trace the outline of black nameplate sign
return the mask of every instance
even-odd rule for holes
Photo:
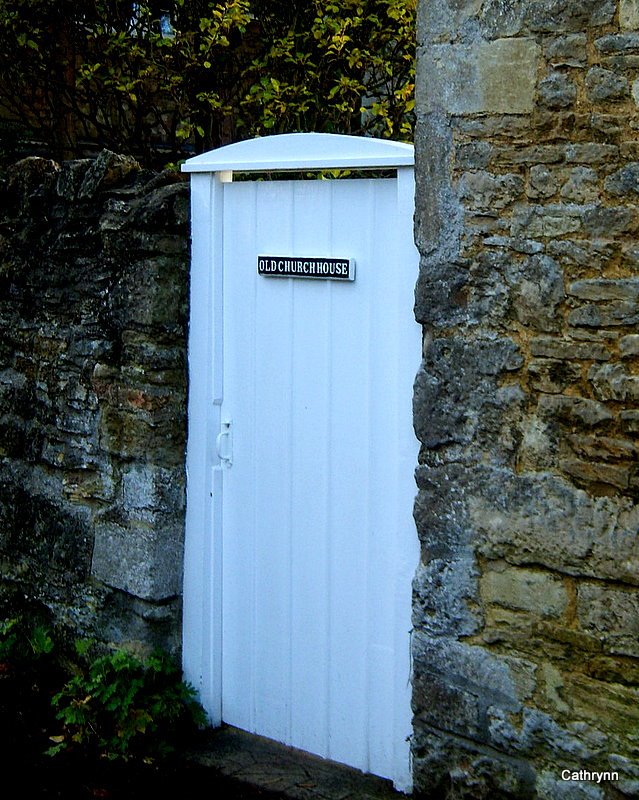
[[[351,259],[345,259],[314,257],[268,256],[260,255],[257,259],[257,268],[258,274],[271,277],[291,277],[300,278],[351,281],[355,280],[355,262]]]

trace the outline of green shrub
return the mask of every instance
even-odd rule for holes
[[[179,740],[188,729],[205,722],[203,711],[196,701],[194,689],[182,681],[180,671],[166,655],[156,652],[144,662],[122,649],[93,660],[85,670],[73,677],[53,698],[57,719],[63,723],[63,732],[59,735],[50,737],[54,745],[47,751],[51,755],[71,751],[78,751],[84,754],[122,760],[139,758],[150,761],[171,753]]]
[[[0,621],[0,661],[10,664],[14,667],[50,654],[55,646],[49,628],[40,624],[29,624],[21,617],[14,617]]]
[[[66,678],[66,674],[59,664],[59,655],[45,614],[40,610],[12,614],[0,619],[0,718],[3,724],[0,728],[0,749],[9,764],[15,764],[39,757],[46,743],[47,732],[55,721],[50,703],[52,695],[58,690]]]
[[[168,0],[164,3],[57,0],[0,0],[0,111],[58,158],[78,157],[88,144],[134,154],[148,165],[157,165],[237,140],[275,132],[318,131],[358,134],[411,141],[413,133],[414,107],[416,0],[230,0]]]

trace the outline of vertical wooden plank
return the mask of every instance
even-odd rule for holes
[[[214,522],[220,521],[212,505],[213,479],[212,437],[218,422],[219,398],[214,392],[221,384],[222,363],[220,359],[222,284],[222,188],[213,174],[191,176],[192,241],[190,299],[191,305],[188,352],[189,382],[187,455],[187,490],[184,574],[185,593],[183,615],[183,665],[186,679],[196,687],[212,724],[219,724],[221,717],[221,604],[220,587],[221,553],[219,549],[220,529],[214,530]],[[218,481],[214,503],[216,511],[221,501]]]
[[[329,714],[330,738],[329,757],[364,769],[368,769],[367,730],[367,667],[366,630],[368,582],[367,571],[369,523],[369,494],[366,476],[369,453],[369,333],[370,293],[375,265],[369,256],[372,185],[369,181],[350,180],[329,182],[333,198],[331,223],[333,255],[351,257],[356,260],[356,279],[353,283],[331,285],[330,416],[330,476],[329,497],[330,519],[330,613]]]
[[[223,605],[223,717],[226,722],[247,730],[254,730],[254,706],[255,684],[253,643],[255,635],[255,589],[254,584],[255,562],[254,543],[255,529],[254,396],[259,389],[255,384],[255,339],[253,322],[255,313],[255,281],[249,258],[254,248],[256,191],[254,182],[225,184],[225,361],[223,417],[232,419],[233,451],[233,465],[224,468]]]
[[[286,279],[293,283],[293,294],[292,413],[291,425],[292,453],[292,576],[291,709],[292,741],[295,746],[325,755],[327,751],[328,633],[328,571],[327,532],[328,518],[327,495],[329,444],[328,323],[329,285],[324,281]],[[327,187],[319,181],[301,181],[294,184],[294,254],[323,255],[330,247],[330,202]]]
[[[254,652],[256,696],[256,728],[261,734],[280,741],[288,741],[290,736],[291,558],[291,498],[292,482],[290,453],[292,396],[291,385],[292,335],[292,281],[256,276],[257,300],[254,319],[256,328],[255,384],[260,388],[255,400],[255,477],[254,482],[256,517],[255,569],[256,591]],[[258,205],[254,262],[257,255],[291,252],[293,232],[293,204],[292,187],[289,182],[263,182],[257,184]]]
[[[393,543],[398,534],[395,522],[394,489],[389,492],[389,474],[395,475],[397,398],[398,329],[403,324],[397,313],[397,293],[398,267],[394,236],[396,224],[396,181],[375,180],[370,222],[377,235],[371,245],[371,258],[375,259],[374,284],[370,296],[371,320],[368,357],[370,364],[371,425],[369,432],[368,480],[371,492],[368,576],[370,588],[367,610],[368,692],[368,743],[370,768],[387,775],[391,769],[392,744],[390,735],[395,711],[393,704],[393,640],[394,636]],[[388,387],[386,391],[380,391],[379,387]]]

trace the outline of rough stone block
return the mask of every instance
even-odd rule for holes
[[[470,636],[478,630],[480,623],[479,616],[474,607],[474,599],[477,594],[477,569],[473,558],[468,554],[463,555],[457,554],[457,557],[446,560],[433,559],[418,568],[413,584],[414,603],[413,608],[415,626],[430,636]]]
[[[614,140],[623,136],[624,130],[624,119],[621,114],[593,113],[590,117],[590,127],[592,131],[600,134],[608,140]]]
[[[526,4],[520,0],[513,0],[506,4],[496,0],[490,0],[483,3],[478,16],[482,33],[485,38],[492,39],[516,36],[522,29],[524,22]]]
[[[586,65],[587,61],[587,37],[585,33],[572,33],[552,39],[546,47],[545,54],[549,62],[555,67],[565,66],[572,67],[581,67]]]
[[[548,256],[542,255],[536,255],[527,259],[522,266],[522,274],[513,288],[515,311],[518,320],[523,324],[537,330],[550,331],[558,329],[562,325],[557,313],[557,309],[564,299],[564,289],[563,272],[557,262]]]
[[[535,665],[522,659],[514,657],[504,658],[490,653],[482,647],[474,646],[445,637],[431,637],[418,630],[413,634],[412,645],[413,661],[419,671],[445,676],[454,685],[465,689],[486,702],[490,702],[510,711],[517,711],[521,708],[520,695],[522,687],[525,693],[531,693],[535,684],[534,677]]]
[[[130,175],[140,170],[140,166],[134,157],[117,154],[107,150],[103,150],[95,161],[93,161],[85,173],[78,194],[79,199],[90,199],[100,192],[122,184]]]
[[[629,466],[605,464],[571,458],[563,458],[559,460],[559,467],[569,475],[586,484],[606,484],[624,490],[628,488],[630,477],[630,470]]]
[[[601,329],[594,331],[585,329],[575,328],[573,329],[568,329],[568,335],[576,341],[596,343],[604,344],[607,347],[613,348],[620,336],[620,332],[615,330],[609,330]]]
[[[457,115],[484,113],[513,114],[529,113],[533,110],[537,63],[541,50],[534,40],[524,38],[512,39],[504,38],[480,43],[475,49],[462,45],[435,45],[422,49],[418,63],[418,85],[422,87],[417,102],[422,113],[438,109]]]
[[[453,117],[449,123],[453,129],[461,134],[472,137],[490,139],[495,137],[504,142],[521,143],[530,139],[530,122],[529,117],[515,114],[489,114],[491,115],[465,117],[461,116]]]
[[[561,174],[557,171],[550,168],[544,164],[537,164],[530,167],[529,180],[529,184],[527,190],[527,196],[533,199],[542,199],[551,197],[559,191],[562,180]]]
[[[560,193],[561,197],[569,201],[580,204],[585,204],[594,202],[599,199],[599,181],[597,173],[593,169],[584,167],[577,167],[572,169],[567,180],[561,188]]]
[[[549,715],[536,709],[527,708],[523,710],[521,727],[515,727],[502,709],[493,708],[489,710],[489,725],[492,742],[496,747],[507,752],[528,752],[541,747],[556,757],[586,760],[593,757],[592,751],[572,732],[561,726]]]
[[[583,629],[596,635],[601,639],[607,652],[636,658],[639,657],[639,593],[635,590],[624,590],[609,586],[592,583],[581,583],[578,588],[577,616]]]
[[[135,652],[144,657],[148,656],[154,649],[161,648],[178,660],[181,658],[181,602],[178,597],[158,602],[136,598],[117,590],[104,588],[105,599],[96,610],[91,632],[111,644],[117,644]]]
[[[25,589],[34,597],[46,599],[52,594],[62,603],[64,599],[72,603],[75,587],[87,579],[91,562],[92,536],[91,521],[86,509],[68,506],[60,490],[61,479],[51,477],[36,467],[27,470],[16,461],[5,462],[0,467],[0,549],[3,555],[3,576],[10,581],[10,568],[15,569],[14,579],[18,586],[26,580]]]
[[[639,141],[622,141],[619,148],[621,158],[625,161],[635,161],[639,160]]]
[[[574,83],[563,73],[556,72],[541,81],[538,88],[540,101],[546,107],[552,109],[561,109],[569,107],[574,103],[577,95],[577,89]]]
[[[579,231],[582,226],[582,209],[571,205],[555,204],[551,204],[544,206],[524,206],[520,208],[515,208],[512,217],[510,232],[513,237],[535,238],[552,238]]]
[[[536,165],[555,164],[559,164],[564,161],[566,154],[566,146],[562,144],[558,145],[551,144],[551,145],[542,144],[540,145],[534,145],[511,147],[503,147],[495,150],[496,155],[495,160],[497,164],[512,165],[521,165],[530,164],[532,170]]]
[[[504,372],[516,370],[522,365],[522,358],[516,345],[509,338],[476,340],[470,345],[457,338],[440,338],[431,342],[426,351],[423,365],[416,378],[414,396],[415,427],[417,436],[428,447],[436,447],[445,444],[467,444],[475,438],[478,444],[482,441],[482,431],[493,431],[495,425],[501,427],[508,418],[509,409],[516,409],[522,400],[521,394],[509,387],[497,388],[497,376]],[[495,445],[492,432],[489,436]]]
[[[570,395],[572,396],[541,396],[538,403],[538,412],[541,417],[553,417],[571,424],[579,423],[588,427],[592,427],[613,419],[613,415],[605,405],[589,399]]]
[[[564,338],[546,337],[542,336],[530,339],[530,348],[532,355],[551,359],[570,360],[587,360],[608,361],[611,356],[609,350],[603,345],[594,343],[575,342]]]
[[[478,210],[486,210],[501,209],[510,205],[522,194],[524,185],[522,178],[515,174],[494,175],[482,170],[465,173],[461,178],[458,189],[460,198],[464,201],[467,208]]]
[[[478,46],[478,75],[482,89],[482,106],[478,111],[493,113],[527,113],[533,110],[537,63],[540,56],[540,48],[533,39],[501,39]]]
[[[190,217],[189,188],[186,183],[175,183],[160,187],[146,194],[135,210],[132,223],[137,228],[142,230],[170,232],[171,233],[182,232],[185,236],[188,232],[188,225]]]
[[[562,263],[575,265],[591,269],[600,270],[607,264],[616,257],[620,246],[614,242],[582,239],[578,241],[570,240],[555,240],[548,243],[547,250],[551,255],[562,258]]]
[[[479,696],[453,684],[449,677],[416,669],[413,680],[413,698],[420,723],[473,738],[480,738],[481,713]]]
[[[564,685],[563,677],[559,669],[551,662],[545,659],[539,667],[540,681],[543,687],[545,697],[549,703],[555,714],[563,716],[570,713],[570,708],[561,697],[560,692]]]
[[[186,301],[185,262],[165,254],[152,258],[146,258],[131,264],[126,274],[112,294],[114,314],[123,328],[143,326],[161,328],[175,325],[176,321],[184,317]]]
[[[433,262],[437,264],[445,261],[453,263],[459,261],[458,244],[461,233],[463,212],[458,198],[452,187],[447,167],[452,157],[453,142],[451,129],[443,115],[434,113],[418,119],[416,131],[416,156],[419,160],[416,172],[415,215],[415,240],[423,257],[422,268],[427,268]]]
[[[589,372],[589,379],[593,386],[596,396],[601,400],[634,401],[639,400],[639,376],[629,375],[623,365],[619,363],[592,366]]]
[[[580,3],[567,3],[563,0],[536,0],[527,4],[526,22],[533,31],[548,32],[582,31],[590,26],[604,25],[612,22],[616,9],[616,0],[585,0]]]
[[[594,206],[585,208],[583,219],[583,226],[587,233],[595,237],[610,237],[636,229],[637,213],[635,209],[621,206],[615,207]]]
[[[416,479],[419,490],[415,503],[414,512],[415,520],[422,544],[422,561],[427,564],[433,559],[444,561],[458,557],[460,553],[471,556],[472,552],[470,547],[471,533],[468,529],[464,517],[458,518],[458,514],[463,508],[465,483],[464,478],[465,468],[458,464],[452,464],[445,467],[417,467]]]
[[[605,144],[594,142],[587,142],[583,143],[574,143],[568,144],[565,148],[565,159],[567,163],[595,164],[608,162],[617,158],[619,153],[619,147],[612,144]]]
[[[534,769],[526,760],[499,754],[496,750],[488,754],[482,745],[474,745],[472,741],[463,737],[457,737],[438,730],[426,729],[417,735],[413,742],[413,757],[415,781],[414,791],[417,796],[426,800],[439,800],[464,796],[478,800],[492,800],[498,797],[515,797],[519,800],[532,800],[536,798]]]
[[[473,483],[466,490],[466,507],[470,524],[477,531],[480,553],[493,560],[505,559],[512,564],[542,565],[564,573],[622,580],[637,586],[639,582],[639,542],[636,535],[639,513],[630,499],[613,499],[605,497],[592,497],[563,478],[543,472],[508,477],[506,471],[492,471],[492,480],[486,473],[485,480],[475,473]]]
[[[504,236],[491,236],[484,239],[483,244],[488,247],[495,247],[504,248],[520,254],[533,255],[542,253],[544,249],[543,243],[528,239],[520,239]]]
[[[105,452],[140,461],[156,462],[165,466],[174,466],[182,463],[185,437],[185,398],[177,391],[167,391],[166,387],[147,387],[118,391],[119,403],[105,403],[101,416],[100,443]]]
[[[633,278],[616,279],[606,278],[596,278],[576,281],[568,285],[567,294],[584,300],[597,301],[619,300],[624,301],[634,301],[639,299],[639,279]]]
[[[148,464],[132,464],[127,466],[122,477],[122,502],[125,513],[133,518],[148,519],[153,519],[155,514],[159,513],[180,515],[184,508],[184,473],[182,468],[169,469]]]
[[[469,271],[465,265],[445,261],[431,260],[428,264],[422,265],[418,279],[416,290],[415,316],[418,322],[446,326],[457,324],[467,319],[468,315],[467,303],[468,295]]]
[[[568,315],[568,321],[570,325],[597,328],[613,326],[619,326],[636,325],[639,321],[639,304],[635,302],[616,301],[605,304],[595,305],[585,305],[580,308],[572,310]]]
[[[583,781],[567,781],[559,779],[557,770],[551,771],[542,771],[539,776],[537,783],[537,796],[539,800],[604,800],[604,790],[599,787]]]
[[[480,92],[478,87],[477,58],[470,48],[463,45],[435,44],[418,49],[416,88],[416,107],[421,115],[436,112],[449,113],[455,115],[476,113],[481,106]]]
[[[80,159],[64,162],[61,167],[56,184],[56,192],[58,196],[68,201],[73,201],[76,197],[88,169],[92,163],[92,159]]]
[[[476,16],[482,6],[482,0],[468,0],[462,3],[452,3],[448,0],[433,0],[423,7],[422,12],[418,17],[418,24],[417,39],[419,44],[432,41],[446,41],[455,37],[458,31],[465,28],[466,24]]]
[[[493,149],[491,143],[478,141],[480,142],[469,142],[458,144],[455,153],[456,165],[459,169],[466,170],[476,169],[481,170],[485,169],[490,163],[492,157]]]
[[[92,568],[92,575],[108,585],[144,599],[160,600],[178,595],[181,588],[181,573],[183,536],[182,523],[176,522],[167,524],[158,516],[153,527],[141,524],[129,524],[126,528],[115,522],[104,521],[96,524]]]
[[[635,30],[639,29],[639,4],[638,0],[620,0],[619,7],[619,21],[622,29],[631,30]]]
[[[629,433],[639,433],[639,410],[626,410],[621,412],[620,413],[620,418],[625,431]]]
[[[546,393],[561,393],[568,387],[579,382],[581,378],[581,368],[579,364],[571,364],[564,361],[560,361],[554,359],[535,359],[529,362],[528,371],[533,389]]]
[[[618,754],[610,754],[609,761],[610,768],[620,774],[620,779],[617,786],[624,796],[630,797],[639,796],[639,765],[636,758],[632,759]]]
[[[71,501],[84,504],[88,501],[113,502],[115,498],[115,487],[109,467],[104,470],[105,474],[100,472],[85,470],[67,472],[63,475],[62,484],[64,493]]]
[[[631,162],[613,173],[604,181],[604,187],[607,192],[615,196],[631,196],[639,194],[639,162]]]
[[[612,461],[623,459],[633,459],[639,450],[638,446],[631,440],[601,436],[574,434],[569,437],[570,445],[575,452],[589,459]]]
[[[630,86],[628,81],[625,77],[614,72],[600,67],[593,67],[587,72],[585,81],[587,96],[592,103],[620,101],[628,97],[630,93]]]
[[[55,468],[70,470],[99,470],[101,459],[96,450],[95,443],[80,437],[70,436],[64,440],[60,440],[60,434],[57,430],[49,434],[53,438],[45,438],[40,452],[40,457],[43,462]],[[48,435],[43,432],[44,437]]]
[[[621,358],[632,358],[639,355],[639,334],[630,334],[619,339],[619,347]]]
[[[529,611],[547,617],[560,616],[566,609],[568,602],[566,590],[562,581],[554,576],[544,572],[490,564],[484,570],[480,582],[480,592],[485,602],[498,604],[507,608]]]
[[[601,53],[608,54],[639,50],[639,33],[625,33],[621,34],[608,34],[595,40],[595,46]]]
[[[573,707],[576,715],[589,722],[602,731],[611,732],[622,730],[636,730],[639,725],[639,689],[597,681],[576,673],[566,675],[564,694]]]

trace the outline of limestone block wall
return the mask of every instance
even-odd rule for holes
[[[14,610],[22,604],[47,606],[55,620],[75,634],[92,635],[106,641],[179,647],[181,574],[183,540],[186,367],[185,361],[186,303],[188,280],[188,186],[174,172],[157,175],[141,170],[134,160],[104,151],[98,159],[59,163],[31,157],[10,168],[0,183],[0,602]]]
[[[424,329],[424,359],[415,387],[415,423],[421,446],[415,514],[422,547],[422,561],[415,583],[414,685],[416,789],[428,797],[618,798],[639,796],[639,307],[639,3],[635,0],[421,0],[418,37],[417,240],[423,257],[415,309]],[[562,771],[618,772],[618,780],[583,774],[562,781]]]

